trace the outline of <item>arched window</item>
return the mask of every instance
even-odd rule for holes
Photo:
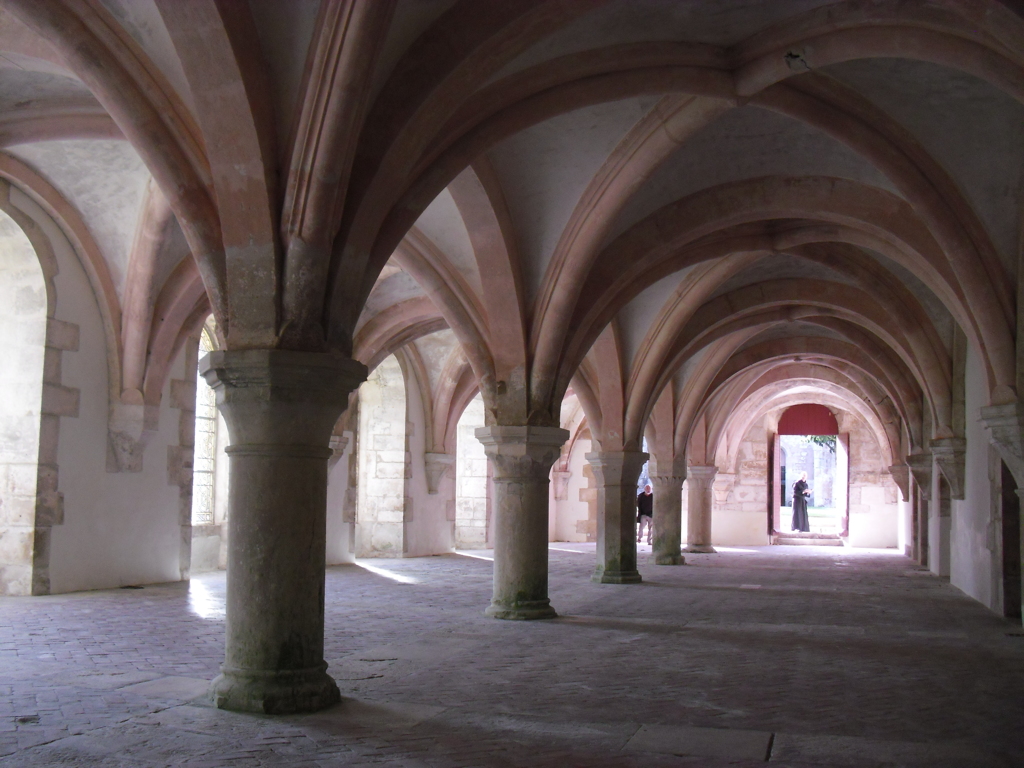
[[[215,476],[217,445],[217,412],[215,392],[197,370],[195,418],[195,443],[193,465],[192,524],[196,526],[213,524],[215,520]],[[208,329],[204,328],[200,337],[199,352],[200,358],[214,350],[214,345]]]
[[[192,527],[191,571],[195,573],[226,568],[228,525],[227,514],[228,468],[225,451],[227,440],[226,426],[217,408],[215,393],[197,369],[191,519]],[[215,349],[211,318],[201,332],[199,346],[200,359]]]

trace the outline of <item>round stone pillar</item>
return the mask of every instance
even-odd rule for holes
[[[551,618],[557,616],[548,599],[549,472],[569,434],[566,430],[555,427],[515,426],[492,426],[477,429],[475,433],[491,462],[493,474],[494,556],[493,601],[484,613],[495,618],[525,620]]]
[[[346,406],[349,394],[366,376],[366,367],[353,360],[331,354],[257,349],[212,352],[199,363],[202,374],[214,389],[229,431],[229,512],[231,531],[228,546],[225,662],[210,689],[215,705],[223,709],[277,714],[314,711],[338,702],[338,687],[328,675],[323,657],[324,639],[325,534],[327,467],[332,429]]]
[[[597,481],[597,564],[592,580],[599,583],[623,584],[640,583],[642,579],[637,569],[636,530],[637,512],[637,480],[648,454],[638,451],[613,452],[603,451],[585,454]]]
[[[656,565],[684,565],[685,560],[681,553],[681,490],[685,477],[678,475],[651,475],[650,479],[653,487],[654,535],[652,547]]]
[[[637,566],[637,479],[648,455],[637,451],[600,451],[586,455],[597,482],[597,564],[592,580],[601,584],[638,584],[642,581]]]
[[[687,471],[688,493],[688,519],[687,546],[684,551],[690,553],[714,553],[715,550],[711,544],[712,514],[712,485],[719,468],[715,466],[698,465],[689,467]]]

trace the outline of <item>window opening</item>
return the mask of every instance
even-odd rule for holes
[[[215,524],[215,481],[218,426],[218,416],[215,393],[197,369],[195,420],[195,440],[193,462],[192,521],[194,526]],[[204,328],[200,337],[199,358],[215,350],[208,330]]]
[[[489,519],[487,505],[488,461],[482,444],[475,436],[476,429],[484,426],[484,407],[482,396],[478,394],[467,406],[460,417],[457,425],[455,524],[454,540],[456,549],[487,549],[487,535]]]

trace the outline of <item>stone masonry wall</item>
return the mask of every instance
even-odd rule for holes
[[[406,437],[406,396],[402,372],[397,360],[391,355],[376,368],[359,390],[360,403],[358,441],[359,471],[356,547],[357,557],[400,557],[404,552],[405,485],[407,466]]]

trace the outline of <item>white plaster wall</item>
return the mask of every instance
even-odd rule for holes
[[[574,444],[570,455],[568,468],[571,473],[567,486],[567,498],[562,500],[552,499],[551,514],[552,525],[551,540],[569,542],[588,542],[588,528],[590,509],[587,499],[588,495],[593,493],[584,468],[588,465],[584,455],[592,450],[592,440],[580,437]]]
[[[64,353],[64,382],[81,390],[80,418],[62,418],[59,453],[60,483],[64,496],[64,524],[52,528],[51,588],[54,593],[140,584],[180,580],[179,488],[170,484],[167,469],[167,447],[178,444],[178,412],[169,408],[170,384],[165,384],[159,416],[159,428],[146,445],[142,473],[106,473],[107,387],[102,333],[96,316],[92,334],[86,331],[86,323],[81,323],[81,346],[78,354]],[[172,367],[169,378],[186,378],[183,352]]]
[[[911,519],[912,505],[908,502],[903,500],[901,493],[898,491],[897,514],[898,525],[897,538],[897,549],[909,557],[911,553]]]
[[[883,460],[880,447],[871,429],[863,420],[848,413],[842,415],[840,429],[848,432],[850,441],[849,520],[849,544],[855,547],[896,548],[899,544],[899,490],[888,471],[887,462]]]
[[[63,385],[80,389],[79,417],[61,417],[58,457],[60,490],[64,495],[64,523],[52,529],[50,566],[51,586],[53,593],[180,580],[181,529],[179,523],[179,490],[168,478],[167,447],[178,444],[178,410],[170,408],[170,379],[190,380],[194,373],[185,371],[183,351],[171,367],[162,395],[157,431],[152,435],[145,450],[142,473],[106,473],[107,420],[109,403],[105,341],[100,313],[84,270],[58,227],[25,195],[17,195],[16,203],[39,223],[50,239],[58,262],[56,319],[80,326],[80,350],[62,354]]]
[[[991,483],[989,477],[989,436],[980,420],[980,408],[987,405],[986,388],[982,373],[983,367],[975,349],[968,343],[966,363],[965,402],[967,451],[965,465],[965,500],[952,500],[952,518],[950,522],[950,580],[952,584],[993,610],[1000,610],[995,601],[998,594],[992,582],[994,570],[992,559],[996,532],[990,530],[992,515]]]
[[[460,549],[487,548],[487,459],[483,446],[475,436],[475,429],[484,426],[484,407],[482,397],[478,394],[465,409],[458,422],[457,433],[455,504],[455,546]]]
[[[407,405],[406,444],[408,459],[405,487],[405,524],[404,555],[409,556],[426,556],[450,552],[452,548],[451,525],[447,518],[447,503],[453,490],[450,479],[446,478],[439,483],[438,493],[430,494],[428,490],[424,460],[427,425],[419,388],[415,386],[406,386]]]
[[[855,505],[851,499],[851,506],[849,526],[849,544],[854,547],[877,548],[897,548],[899,544],[897,530],[899,511],[896,500],[892,496],[899,490],[869,483],[858,486],[851,482],[851,497],[860,497],[860,503]]]

